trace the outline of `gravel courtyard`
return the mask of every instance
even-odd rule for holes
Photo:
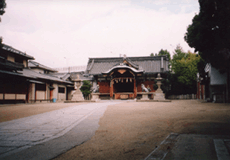
[[[228,135],[230,131],[230,104],[203,103],[196,100],[175,100],[171,102],[138,102],[124,101],[124,103],[109,106],[102,117],[99,122],[100,126],[93,137],[88,141],[55,158],[55,160],[68,159],[120,159],[118,160],[127,159],[143,159],[171,133],[185,133],[217,135]],[[0,106],[0,122],[11,120],[63,108],[64,107],[68,107],[79,104],[81,103],[72,103],[68,104],[62,103],[43,103],[45,104],[5,105]]]
[[[222,134],[228,135],[230,131],[230,104],[202,103],[196,100],[176,100],[178,101],[166,102],[128,102],[117,105],[109,106],[101,119],[99,123],[100,127],[96,132],[92,139],[79,146],[77,146],[64,154],[59,156],[54,160],[75,159],[114,159],[121,160],[134,159],[138,160],[143,159],[171,133],[185,133],[217,135]]]

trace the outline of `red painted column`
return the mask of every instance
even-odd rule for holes
[[[136,98],[137,94],[137,92],[136,81],[137,80],[133,79],[134,83],[134,98]]]
[[[113,98],[113,80],[111,80],[110,85],[110,98]]]

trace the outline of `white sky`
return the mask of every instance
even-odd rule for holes
[[[50,67],[60,67],[86,65],[89,57],[117,57],[121,54],[125,54],[129,57],[134,56],[148,56],[152,53],[158,53],[160,49],[167,49],[172,54],[177,44],[180,44],[185,51],[189,50],[193,51],[183,39],[187,26],[192,23],[192,19],[195,14],[199,12],[199,7],[198,0],[96,0],[34,0],[6,0],[7,5],[6,12],[1,18],[0,27],[0,34],[3,38],[3,43],[9,45],[34,57],[36,61]]]

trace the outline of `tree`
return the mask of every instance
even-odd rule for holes
[[[199,0],[200,7],[200,11],[198,15],[195,15],[192,21],[192,24],[188,26],[187,31],[184,38],[189,45],[191,47],[195,48],[195,51],[198,51],[200,56],[207,62],[211,63],[213,66],[221,71],[228,71],[230,68],[229,61],[230,63],[230,23],[229,19],[230,13],[230,0]]]
[[[2,15],[6,12],[5,11],[4,9],[6,8],[6,5],[5,0],[0,0],[0,15]],[[2,47],[2,37],[0,37],[0,50]],[[0,17],[0,21],[1,23],[1,19]]]
[[[173,59],[171,61],[172,67],[172,71],[176,72],[175,71],[175,67],[177,67],[178,61],[179,60],[183,59],[181,58],[186,58],[187,54],[188,53],[185,53],[180,45],[178,44],[176,47],[173,57]]]
[[[5,0],[0,0],[0,15],[2,15],[6,12],[5,11],[4,9],[6,8],[6,5]]]
[[[161,49],[158,53],[158,56],[165,55],[168,57],[169,61],[171,61],[171,56],[169,52],[169,51]]]
[[[198,70],[198,64],[200,60],[200,56],[196,54],[189,51],[187,53],[183,51],[183,49],[178,45],[175,50],[172,61],[172,68],[173,74],[169,75],[169,80],[172,86],[171,90],[171,94],[189,94],[196,93],[196,78]]]
[[[91,81],[83,80],[83,84],[80,89],[83,94],[84,98],[88,97],[90,95],[91,91],[91,86],[92,86],[90,82]]]

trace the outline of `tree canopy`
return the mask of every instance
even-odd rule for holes
[[[83,84],[80,89],[83,94],[83,95],[85,98],[88,97],[88,96],[91,92],[91,86],[92,86],[90,82],[90,81],[85,80],[84,79]]]
[[[180,45],[178,45],[175,50],[174,53],[172,61],[171,60],[172,66],[172,73],[169,79],[172,86],[171,90],[171,94],[187,94],[196,93],[196,78],[198,70],[198,63],[200,60],[201,59],[199,55],[196,54],[189,51],[185,53]]]
[[[5,0],[0,0],[0,15],[2,15],[6,12],[5,11],[4,9],[6,8],[6,5]]]
[[[155,56],[157,56],[166,55],[168,58],[170,62],[171,60],[170,52],[166,50],[162,49],[157,53],[156,52],[155,55],[154,54],[154,53],[151,53],[150,56]]]
[[[169,61],[171,61],[171,57],[169,51],[161,49],[158,53],[158,56],[165,55],[168,57]]]
[[[189,45],[191,47],[195,48],[195,51],[198,51],[200,55],[206,62],[210,62],[214,67],[220,70],[225,70],[230,68],[229,61],[230,63],[230,23],[229,19],[230,13],[230,0],[199,0],[200,8],[199,14],[195,15],[192,21],[192,24],[188,26],[187,31],[184,38]]]
[[[6,8],[6,5],[5,0],[0,0],[0,15],[2,15],[6,12],[5,11],[4,9]],[[0,37],[0,50],[2,47],[2,37]],[[0,18],[0,23],[1,21],[1,16]]]

